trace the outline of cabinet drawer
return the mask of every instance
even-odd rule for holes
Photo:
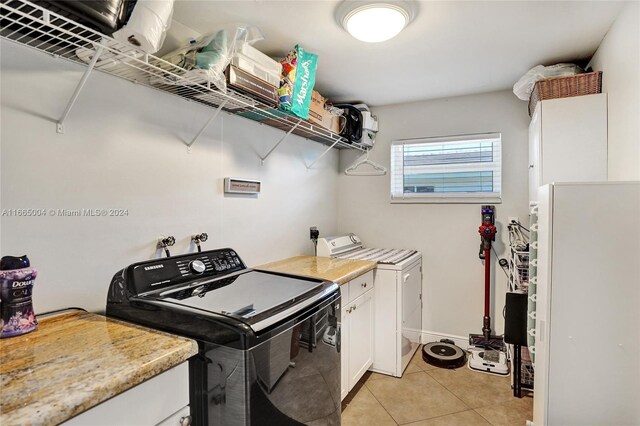
[[[186,406],[189,402],[188,362],[185,362],[124,392],[113,397],[67,421],[62,425],[67,426],[77,425],[82,426],[90,425],[95,426],[127,425],[131,426],[144,425],[154,425],[164,420],[171,414]]]
[[[350,302],[354,300],[366,292],[374,287],[374,271],[372,270],[360,276],[355,278],[348,283],[348,301]],[[343,300],[343,305],[345,303]]]

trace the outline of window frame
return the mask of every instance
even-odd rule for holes
[[[487,133],[480,133],[446,136],[400,139],[392,141],[390,149],[390,203],[395,204],[420,204],[425,203],[472,204],[493,203],[498,204],[502,203],[502,134],[498,132],[491,132]],[[424,192],[404,193],[405,182],[404,163],[402,167],[402,196],[394,196],[394,181],[400,172],[396,170],[396,165],[394,161],[394,149],[400,146],[423,144],[453,143],[457,142],[462,143],[483,139],[497,139],[499,157],[490,163],[490,167],[477,168],[472,166],[483,162],[473,163],[469,162],[464,163],[424,166],[443,172],[449,172],[453,173],[466,171],[486,171],[492,168],[497,168],[499,176],[493,180],[494,188],[497,180],[499,187],[499,192],[457,192],[438,193]]]

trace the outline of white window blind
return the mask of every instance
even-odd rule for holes
[[[496,133],[454,136],[393,141],[391,148],[391,202],[501,202],[501,135]]]

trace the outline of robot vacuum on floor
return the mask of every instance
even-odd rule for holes
[[[458,368],[464,365],[466,361],[466,352],[457,346],[451,341],[445,340],[438,342],[433,342],[425,344],[422,349],[422,354],[423,360],[429,364],[439,367],[452,369],[454,368]]]

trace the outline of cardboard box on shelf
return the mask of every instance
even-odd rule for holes
[[[313,89],[310,106],[308,121],[314,124],[316,124],[329,130],[335,133],[339,133],[340,129],[340,121],[339,117],[332,115],[325,107],[327,100],[320,93]]]
[[[232,65],[229,65],[225,72],[226,77],[229,87],[240,92],[253,96],[270,106],[276,106],[277,100],[276,87]]]
[[[277,88],[279,84],[281,76],[280,71],[275,72],[262,66],[260,63],[257,63],[250,58],[240,53],[235,53],[231,60],[231,65],[248,73],[262,80],[263,80]]]
[[[234,53],[234,56],[239,56],[249,60],[271,74],[276,74],[279,78],[282,71],[282,65],[277,61],[268,56],[247,43],[243,43]]]

